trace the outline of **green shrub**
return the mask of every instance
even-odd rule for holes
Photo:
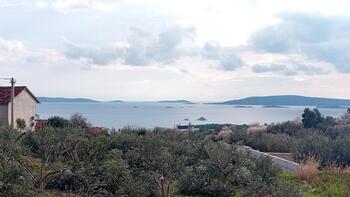
[[[303,129],[303,125],[295,121],[287,121],[282,123],[272,124],[268,125],[267,129],[266,130],[267,133],[282,134],[286,134],[290,136],[296,136],[300,135],[300,134]]]
[[[260,151],[267,152],[290,152],[292,147],[294,147],[296,142],[295,138],[289,136],[285,134],[276,134],[261,132],[256,132],[258,133],[253,133],[248,135],[248,139],[246,141],[246,145],[251,146],[251,147]]]
[[[48,118],[48,123],[47,123],[49,127],[58,128],[64,128],[68,127],[72,125],[70,121],[61,117],[55,116]]]

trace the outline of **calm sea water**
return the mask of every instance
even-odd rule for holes
[[[190,119],[193,124],[222,123],[244,124],[257,123],[255,122],[264,123],[278,122],[295,119],[301,115],[305,107],[296,106],[285,108],[264,108],[261,106],[255,106],[251,108],[239,108],[229,105],[195,104],[161,103],[151,102],[126,102],[116,103],[103,102],[99,103],[43,103],[38,106],[37,112],[41,118],[47,118],[55,115],[68,118],[74,113],[80,113],[87,117],[92,124],[96,126],[102,126],[110,128],[121,128],[125,126],[130,126],[152,128],[157,126],[164,127],[174,127],[174,125],[179,123],[186,124],[185,118]],[[325,109],[320,109],[321,113],[325,115],[338,116],[345,112],[346,109]],[[195,121],[201,117],[205,117],[208,121]]]

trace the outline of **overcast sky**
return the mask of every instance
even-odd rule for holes
[[[135,101],[144,100],[183,99],[198,101],[219,101],[257,95],[281,95],[286,94],[342,98],[350,98],[350,3],[346,0],[158,0],[49,0],[45,1],[25,0],[0,0],[0,77],[14,76],[20,85],[26,85],[38,96],[85,97],[102,100],[118,99]],[[7,85],[7,81],[0,81],[0,85]]]

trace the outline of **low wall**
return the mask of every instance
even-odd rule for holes
[[[255,150],[250,147],[246,146],[241,146],[238,148],[241,152],[242,151],[249,154],[254,158],[267,157],[271,159],[273,165],[287,172],[296,173],[298,172],[300,165],[300,164],[294,162],[278,157],[262,152]]]

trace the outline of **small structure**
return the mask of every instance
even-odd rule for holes
[[[40,102],[30,91],[27,87],[23,86],[15,86],[14,89],[14,111],[13,109],[14,115],[14,127],[16,128],[23,127],[23,125],[18,125],[19,122],[24,122],[26,129],[33,130],[35,124],[35,120],[36,106]],[[11,87],[0,87],[0,124],[11,125]],[[16,121],[21,120],[23,121]]]
[[[177,129],[184,132],[199,131],[199,128],[197,128],[190,123],[187,125],[179,125],[181,124],[176,125],[176,129]]]

